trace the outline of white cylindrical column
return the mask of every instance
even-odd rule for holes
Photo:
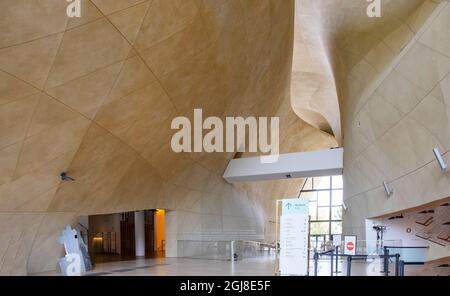
[[[134,214],[135,222],[134,220],[135,230],[135,253],[136,257],[144,257],[145,255],[145,218],[144,211],[136,211]]]

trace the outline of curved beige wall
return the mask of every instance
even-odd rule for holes
[[[346,115],[345,137],[344,144],[345,149],[344,166],[345,202],[349,209],[344,217],[344,231],[364,237],[364,219],[374,217],[411,208],[450,196],[450,174],[441,172],[432,152],[433,147],[438,147],[449,163],[450,133],[450,42],[448,38],[450,31],[450,6],[448,2],[428,1],[424,2],[408,16],[403,19],[401,25],[392,32],[383,36],[379,43],[372,47],[345,75],[342,80],[345,85]],[[394,189],[394,194],[388,199],[382,185],[383,180],[389,182]],[[441,248],[440,253],[450,254],[450,248]]]
[[[175,239],[272,239],[265,234],[270,227],[275,198],[296,195],[300,181],[233,185],[225,183],[221,176],[231,155],[223,154],[174,154],[170,148],[171,132],[169,123],[177,115],[193,116],[193,108],[202,107],[205,115],[280,116],[281,152],[287,152],[323,148],[337,145],[333,137],[310,126],[298,118],[291,109],[290,96],[293,32],[293,1],[265,0],[251,1],[169,0],[102,0],[82,1],[82,18],[76,19],[66,18],[66,1],[52,0],[37,2],[26,0],[9,0],[0,2],[0,34],[0,275],[25,274],[55,269],[62,250],[56,238],[66,224],[75,223],[79,215],[108,213],[159,208],[176,211],[176,225],[170,225],[168,232],[176,228]],[[60,182],[59,175],[64,170],[75,178],[75,182]]]
[[[370,217],[416,206],[448,196],[448,175],[440,173],[431,150],[438,146],[442,152],[447,153],[450,137],[447,109],[450,63],[447,37],[449,30],[448,20],[450,9],[447,2],[439,5],[428,1],[398,29],[389,35],[376,47],[371,50],[353,69],[347,77],[350,91],[348,96],[349,114],[347,120],[345,146],[345,164],[346,198],[348,203],[357,203],[366,200],[367,208],[358,209],[362,216]],[[396,191],[392,199],[387,199],[381,185],[384,180],[391,182]],[[377,57],[378,65],[374,65],[370,61],[370,57]],[[420,14],[421,20],[416,19]]]
[[[342,143],[341,119],[335,81],[328,54],[323,34],[323,20],[320,14],[321,7],[317,5],[316,1],[302,0],[297,0],[295,10],[294,44],[292,74],[291,81],[291,102],[294,112],[301,118],[313,126],[334,135],[338,142]]]
[[[298,115],[302,111],[298,108],[307,108],[311,116],[304,119],[321,129],[327,130],[325,123],[335,132],[341,125],[344,150],[344,197],[348,210],[344,217],[344,232],[358,235],[362,240],[365,236],[365,219],[403,210],[450,196],[450,175],[440,171],[432,152],[433,147],[438,147],[445,155],[446,161],[450,162],[449,144],[450,70],[450,5],[448,1],[414,0],[382,1],[382,18],[369,18],[366,13],[368,2],[356,0],[331,1],[325,0],[312,1],[296,0],[296,42],[294,48],[294,71],[292,85],[292,104]],[[382,185],[383,181],[391,182],[395,194],[389,199],[386,195]],[[450,254],[449,247],[430,252],[430,259],[438,254]],[[335,94],[319,95],[318,90],[330,89],[335,85]],[[296,75],[296,70],[307,74]],[[327,64],[332,68],[328,72]]]
[[[55,269],[61,250],[55,239],[66,224],[74,223],[79,215],[109,213],[140,209],[162,208],[177,211],[174,239],[263,239],[272,242],[275,198],[297,195],[301,180],[232,185],[225,183],[221,176],[231,156],[226,154],[175,154],[170,149],[170,121],[177,115],[192,116],[192,108],[202,107],[206,116],[280,116],[281,153],[336,146],[342,132],[345,151],[345,195],[349,208],[344,222],[345,231],[361,234],[364,218],[413,206],[449,195],[448,178],[437,169],[430,149],[436,145],[448,152],[448,74],[449,70],[448,19],[449,3],[438,5],[439,1],[401,0],[383,2],[386,15],[380,19],[368,19],[365,13],[367,2],[363,0],[335,0],[295,1],[303,24],[315,24],[313,30],[304,25],[294,31],[304,37],[303,43],[312,45],[310,53],[317,51],[317,69],[295,57],[293,69],[294,1],[264,0],[171,0],[83,1],[83,18],[70,20],[65,16],[66,2],[58,0],[47,0],[44,5],[34,5],[28,0],[0,2],[0,27],[9,29],[0,33],[0,274],[23,274]],[[392,181],[395,195],[388,200],[382,191],[381,180]],[[75,182],[61,183],[58,176],[62,170],[77,178]],[[337,91],[332,97],[317,92],[324,85]],[[298,72],[309,78],[296,80]],[[307,36],[321,34],[309,42]]]

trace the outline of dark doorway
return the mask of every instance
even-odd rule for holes
[[[155,211],[153,210],[147,210],[149,211],[145,211],[145,250],[146,256],[154,257],[155,247],[155,224],[154,219]]]
[[[121,244],[121,254],[119,255],[126,256],[135,256],[135,239],[134,216],[134,212],[121,213],[120,228],[120,232],[121,236],[120,240]]]
[[[136,260],[135,233],[135,212],[126,212],[122,213],[105,215],[89,216],[89,231],[90,235],[89,239],[90,243],[89,250],[94,263],[99,263],[119,261]],[[157,245],[157,241],[161,245],[161,234],[159,231],[159,241],[158,241],[157,228],[160,229],[162,225],[157,226],[157,219],[161,225],[161,210],[144,210],[145,236],[145,258],[153,258],[164,257],[165,253],[161,247]]]

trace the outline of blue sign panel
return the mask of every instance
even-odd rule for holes
[[[282,215],[298,214],[309,215],[309,199],[307,198],[300,198],[296,199],[286,199],[282,201]]]

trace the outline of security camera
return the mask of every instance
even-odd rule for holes
[[[69,176],[68,176],[66,172],[61,172],[63,173],[60,173],[61,180],[64,181],[75,181],[75,179]]]

